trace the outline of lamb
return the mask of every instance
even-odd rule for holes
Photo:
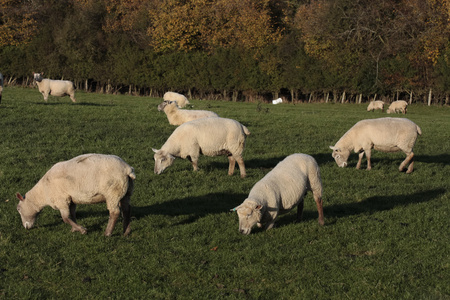
[[[406,159],[399,165],[399,171],[401,171],[410,163],[406,173],[410,173],[413,171],[414,159],[413,148],[417,138],[417,134],[421,135],[422,131],[415,123],[405,118],[380,118],[378,119],[370,119],[359,121],[343,135],[335,145],[330,147],[333,151],[332,156],[339,167],[346,167],[348,158],[352,149],[355,153],[359,153],[359,159],[355,169],[360,169],[362,159],[365,153],[367,160],[367,170],[371,170],[371,148],[384,152],[394,152],[403,151],[406,155]]]
[[[120,207],[123,215],[123,232],[126,237],[131,231],[130,223],[131,215],[130,199],[133,189],[135,176],[134,169],[117,156],[98,154],[84,154],[68,160],[57,163],[52,167],[24,197],[19,193],[15,194],[20,201],[16,208],[20,214],[23,226],[27,229],[32,228],[38,214],[45,206],[49,206],[60,211],[64,223],[71,225],[71,231],[86,234],[87,230],[76,223],[75,209],[77,204],[92,204],[105,202],[109,211],[109,221],[104,234],[109,237],[112,233],[120,213]]]
[[[175,157],[188,158],[191,162],[195,172],[199,169],[197,164],[200,154],[211,156],[227,155],[229,163],[228,175],[232,175],[234,171],[236,160],[239,166],[241,178],[246,176],[245,164],[242,156],[245,146],[246,137],[251,134],[246,127],[235,120],[217,117],[211,118],[203,118],[187,122],[177,127],[162,147],[161,149],[151,149],[155,152],[154,157],[155,162],[154,173],[159,175],[168,167],[172,165]]]
[[[183,95],[178,93],[172,92],[166,92],[163,96],[164,101],[175,101],[180,108],[182,108],[189,104],[191,104],[190,103],[187,98]]]
[[[218,115],[212,111],[200,110],[191,110],[179,109],[176,102],[172,101],[173,102],[168,102],[164,102],[163,111],[165,112],[169,122],[172,125],[180,125],[186,122],[197,119],[201,118],[210,117],[218,117]]]
[[[237,212],[239,219],[239,230],[242,234],[249,235],[255,223],[259,227],[263,227],[267,230],[272,228],[278,215],[287,212],[297,206],[297,221],[301,220],[303,212],[304,198],[307,191],[312,191],[319,215],[318,220],[320,226],[324,224],[322,193],[322,186],[319,167],[314,158],[307,154],[297,153],[289,156],[277,164],[275,168],[267,174],[259,181],[252,188],[247,199],[240,205],[231,210]]]
[[[379,110],[384,111],[384,102],[382,101],[376,100],[378,101],[371,101],[368,106],[367,109],[367,111],[373,111],[377,109],[381,109]]]
[[[406,101],[402,100],[400,100],[392,102],[386,112],[389,114],[391,113],[395,113],[400,112],[404,114],[408,113],[407,112],[407,107],[408,103]]]
[[[63,97],[64,96],[69,95],[72,102],[76,103],[75,94],[75,87],[73,82],[65,80],[57,80],[45,79],[42,77],[43,73],[33,73],[35,81],[38,86],[39,92],[44,96],[44,100],[47,102],[49,94],[53,96]]]

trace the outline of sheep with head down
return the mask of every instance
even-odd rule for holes
[[[170,125],[180,125],[187,122],[197,119],[208,117],[218,117],[218,115],[212,111],[200,110],[193,110],[179,109],[176,102],[172,101],[170,102],[165,101],[158,106],[158,110],[162,109],[165,113],[168,119]]]
[[[387,112],[387,114],[395,113],[399,112],[400,113],[406,114],[407,112],[407,108],[408,104],[406,101],[402,100],[398,100],[391,103],[386,112]]]
[[[317,163],[314,158],[306,154],[297,153],[287,157],[276,165],[273,169],[254,185],[249,194],[242,204],[231,210],[237,212],[239,219],[239,231],[243,234],[249,235],[254,226],[263,227],[268,230],[273,227],[278,215],[287,212],[297,206],[297,221],[302,220],[304,197],[307,191],[312,191],[319,215],[318,220],[320,226],[324,224],[322,192],[322,186],[319,168]]]
[[[54,209],[58,209],[64,222],[72,226],[71,232],[77,231],[83,234],[87,233],[86,229],[76,223],[75,209],[77,204],[92,204],[105,202],[110,215],[108,224],[105,232],[105,236],[111,235],[120,214],[121,208],[123,216],[123,232],[125,237],[131,230],[130,226],[131,216],[130,198],[133,191],[133,182],[135,178],[134,169],[117,156],[98,154],[85,154],[56,164],[42,177],[34,187],[23,196],[19,192],[15,196],[20,200],[17,209],[21,217],[23,226],[27,229],[32,228],[39,213],[45,206],[50,206]]]
[[[339,167],[346,167],[348,158],[351,152],[359,153],[359,159],[356,168],[360,168],[362,159],[365,153],[367,161],[367,170],[371,170],[371,148],[383,152],[394,152],[403,151],[406,155],[406,159],[399,165],[399,171],[402,171],[409,164],[406,173],[410,173],[413,171],[414,159],[414,154],[413,149],[418,135],[422,134],[421,129],[413,122],[405,118],[380,118],[378,119],[367,119],[358,122],[343,135],[334,146],[330,146],[330,149],[333,150],[332,156]]]
[[[72,102],[76,102],[75,95],[75,86],[72,81],[64,80],[55,80],[44,78],[42,77],[43,73],[33,73],[34,79],[38,87],[39,91],[43,96],[46,103],[49,95],[61,97],[68,95],[72,101]]]
[[[198,171],[198,161],[200,154],[208,156],[212,156],[227,155],[229,162],[228,176],[233,174],[236,162],[239,164],[240,173],[242,178],[246,176],[245,164],[242,156],[245,146],[246,137],[251,134],[246,127],[235,120],[217,117],[203,118],[184,123],[176,128],[161,148],[161,149],[153,149],[155,162],[154,173],[159,175],[167,168],[173,164],[175,157],[180,157],[191,161],[194,171]]]
[[[373,111],[379,109],[382,111],[384,111],[384,102],[379,100],[375,100],[377,101],[371,101],[368,106],[367,109],[367,111]]]

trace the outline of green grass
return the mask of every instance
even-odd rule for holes
[[[401,153],[387,154],[373,151],[373,170],[356,170],[357,155],[352,153],[347,169],[337,168],[329,149],[354,123],[362,119],[387,116],[380,112],[365,112],[366,104],[283,104],[279,105],[204,101],[193,100],[194,109],[209,109],[224,117],[237,119],[251,130],[244,155],[248,177],[242,180],[237,169],[234,176],[227,176],[227,159],[223,157],[200,157],[200,171],[195,173],[187,160],[178,159],[161,175],[154,175],[152,147],[159,148],[175,128],[168,123],[165,115],[156,109],[161,99],[115,95],[77,93],[78,104],[72,104],[69,98],[50,98],[46,104],[37,90],[7,87],[4,91],[0,114],[0,299],[120,299],[449,299],[450,207],[449,201],[450,165],[450,112],[448,107],[411,105],[407,117],[419,125],[423,132],[415,146],[416,159],[415,171],[409,175],[396,170],[405,156]],[[132,202],[132,234],[127,238],[121,237],[121,226],[117,226],[112,237],[103,237],[109,215],[104,204],[79,206],[77,212],[78,222],[89,230],[87,235],[70,232],[70,227],[62,222],[59,212],[47,207],[40,214],[35,228],[26,231],[22,226],[16,208],[15,192],[26,193],[54,163],[90,152],[118,155],[135,168],[137,177]],[[279,217],[276,228],[266,232],[256,229],[248,237],[238,233],[238,216],[228,210],[244,201],[252,186],[286,156],[298,152],[311,154],[320,164],[324,189],[325,227],[317,224],[317,213],[311,194],[306,195],[303,223],[294,223],[296,210]]]

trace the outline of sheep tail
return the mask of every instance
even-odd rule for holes
[[[417,133],[420,135],[422,135],[422,132],[420,127],[416,125]]]
[[[130,170],[128,174],[128,177],[132,179],[133,180],[137,179],[136,178],[136,176],[134,172],[134,168],[132,167],[130,167]]]
[[[246,126],[242,125],[242,127],[244,131],[245,135],[248,135],[246,136],[250,135],[250,132]]]

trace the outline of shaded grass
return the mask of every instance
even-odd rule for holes
[[[337,168],[329,149],[354,123],[362,119],[387,116],[381,112],[367,113],[364,105],[346,104],[316,104],[278,105],[205,101],[193,100],[194,109],[210,109],[225,117],[234,118],[247,126],[251,132],[244,155],[248,177],[227,176],[227,160],[223,157],[200,157],[199,172],[193,173],[189,161],[178,159],[162,176],[153,174],[153,148],[160,148],[174,128],[156,108],[161,100],[152,98],[78,93],[79,104],[72,104],[68,98],[52,98],[45,104],[37,90],[6,87],[0,107],[1,138],[0,143],[0,297],[7,299],[27,298],[32,299],[69,297],[94,299],[101,298],[209,299],[236,298],[263,299],[343,299],[444,299],[450,297],[449,244],[450,113],[447,107],[428,107],[417,105],[410,106],[407,117],[419,125],[423,132],[415,147],[416,158],[415,171],[408,175],[397,170],[404,157],[401,153],[372,153],[373,167],[372,171],[354,170],[358,155],[351,155],[348,169]],[[111,238],[102,237],[109,216],[104,205],[78,206],[78,222],[88,229],[87,236],[69,232],[70,228],[62,222],[58,212],[46,207],[39,216],[36,228],[26,231],[21,225],[13,194],[29,190],[54,163],[88,152],[117,154],[135,168],[137,177],[132,202],[132,235],[122,238],[119,225]],[[325,192],[324,198],[325,226],[317,225],[317,212],[311,195],[306,195],[304,221],[295,224],[295,210],[280,217],[275,229],[265,232],[256,229],[249,237],[238,234],[237,216],[228,210],[244,200],[252,186],[286,156],[298,152],[307,153],[315,157],[320,166]]]

